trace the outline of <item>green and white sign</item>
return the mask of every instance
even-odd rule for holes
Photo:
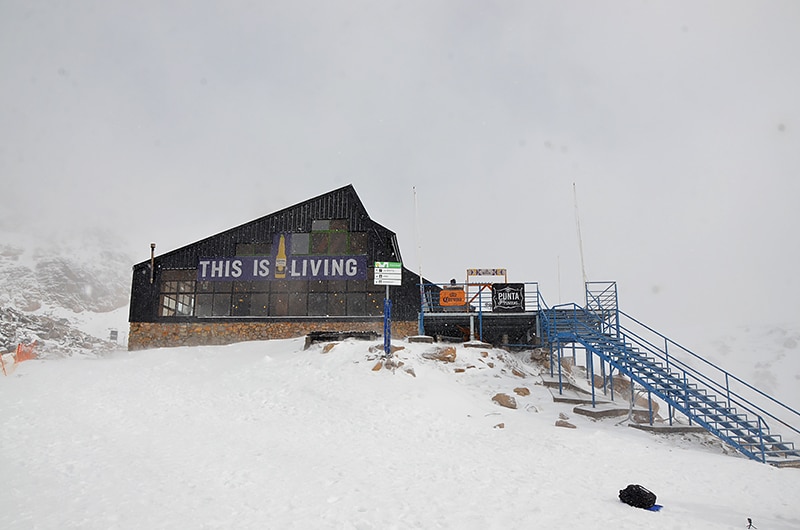
[[[398,262],[374,262],[374,285],[402,285],[402,263]]]

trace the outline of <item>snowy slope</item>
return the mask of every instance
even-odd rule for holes
[[[749,516],[760,529],[800,529],[800,469],[776,469],[725,453],[707,436],[657,436],[616,425],[616,420],[595,421],[573,414],[569,405],[556,404],[536,376],[540,369],[523,354],[457,347],[455,363],[426,359],[439,345],[404,344],[398,355],[405,365],[395,371],[372,369],[376,362],[367,342],[347,341],[327,349],[321,344],[304,351],[302,339],[246,343],[222,347],[179,348],[115,353],[93,359],[73,358],[23,362],[14,375],[0,381],[0,469],[6,492],[0,499],[0,527],[9,529],[270,528],[614,528],[743,528]],[[656,513],[631,508],[617,501],[617,492],[629,483],[641,483],[656,493],[664,509]],[[518,409],[501,408],[490,399],[499,391],[516,397]],[[560,412],[566,414],[577,429],[555,427]],[[522,386],[532,391],[528,397],[513,393]]]

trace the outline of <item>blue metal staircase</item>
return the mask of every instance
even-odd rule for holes
[[[635,383],[647,392],[650,405],[650,424],[654,422],[653,399],[659,399],[668,406],[668,420],[671,425],[678,412],[691,424],[699,425],[742,454],[757,461],[778,466],[800,466],[800,451],[779,433],[799,435],[800,413],[764,393],[620,311],[617,305],[616,283],[610,282],[591,282],[586,284],[586,306],[567,304],[540,310],[540,325],[544,340],[550,345],[551,375],[556,366],[561,378],[561,360],[568,348],[586,350],[587,376],[590,376],[593,402],[595,398],[595,372],[599,369],[603,382],[603,389],[614,397],[613,376],[614,370],[632,380],[631,392]]]

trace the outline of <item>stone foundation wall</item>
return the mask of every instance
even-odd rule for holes
[[[318,321],[294,322],[282,321],[280,322],[224,322],[202,323],[131,323],[128,341],[128,350],[136,350],[163,347],[210,345],[222,345],[245,341],[292,338],[304,336],[313,331],[373,331],[383,335],[383,321],[348,321],[340,322]],[[392,321],[392,337],[398,339],[416,335],[418,331],[418,321]]]

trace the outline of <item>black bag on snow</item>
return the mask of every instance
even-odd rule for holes
[[[646,509],[648,509],[654,506],[656,502],[656,495],[640,485],[629,484],[625,489],[619,491],[619,497],[622,502],[635,507]]]

